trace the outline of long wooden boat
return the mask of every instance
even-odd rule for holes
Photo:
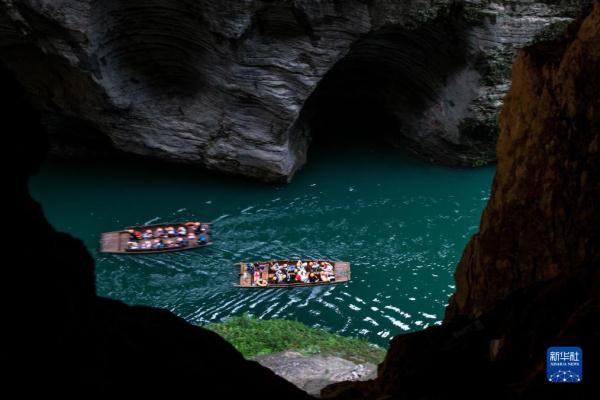
[[[171,252],[195,249],[195,248],[204,247],[212,244],[211,233],[211,223],[191,221],[193,222],[165,223],[127,227],[121,230],[103,233],[100,242],[100,251],[104,253],[123,254],[147,254]],[[177,234],[173,235],[166,234],[166,229],[172,227],[176,232],[181,227],[186,228],[186,234],[182,235]],[[194,232],[193,237],[188,237],[189,232]],[[148,246],[149,242],[155,246]],[[160,229],[162,229],[163,234],[161,234]],[[152,237],[147,237],[149,233]],[[147,233],[146,237],[142,236]]]
[[[240,269],[239,278],[239,284],[235,284],[236,287],[249,288],[284,288],[312,286],[350,282],[351,276],[350,262],[345,262],[326,260],[302,260],[303,267],[298,268],[298,259],[293,260],[274,260],[258,262],[241,262],[238,264]],[[317,275],[317,279],[310,279],[313,281],[296,281],[295,276],[299,274],[302,269],[308,273],[313,272]],[[288,270],[289,265],[295,266],[294,270],[291,274],[294,278],[288,279],[290,273],[286,273],[286,278],[283,282],[278,279],[277,270],[281,271],[279,276]],[[324,271],[325,275],[321,275]]]

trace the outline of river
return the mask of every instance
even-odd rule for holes
[[[40,201],[49,220],[58,229],[82,239],[96,260],[97,294],[135,304],[163,307],[192,322],[202,324],[224,320],[229,316],[248,313],[264,319],[277,318],[295,319],[311,326],[326,328],[343,335],[362,337],[385,348],[393,335],[422,329],[441,322],[448,298],[455,290],[453,273],[468,239],[477,232],[481,213],[488,199],[494,167],[455,169],[426,164],[401,154],[394,149],[343,149],[338,152],[314,150],[307,164],[289,184],[266,184],[230,177],[186,167],[147,162],[47,162],[30,183],[33,196]],[[140,223],[177,221],[181,220],[213,221],[214,246],[186,252],[154,255],[122,256],[98,253],[100,233]],[[232,264],[237,261],[295,257],[346,260],[352,262],[352,281],[347,284],[291,289],[237,289],[233,287],[238,271]]]

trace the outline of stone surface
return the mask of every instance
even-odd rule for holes
[[[290,351],[255,357],[254,360],[273,371],[278,375],[299,387],[301,389],[314,396],[319,396],[321,389],[330,384],[343,381],[362,381],[372,379],[376,377],[376,365],[370,363],[358,364],[353,362],[339,357],[314,355],[303,355],[299,353],[291,351]]]
[[[600,170],[599,157],[600,129],[599,114],[600,18],[593,14],[570,39],[533,47],[522,53],[513,66],[513,80],[501,116],[501,135],[497,146],[498,164],[491,197],[482,217],[480,229],[466,248],[456,272],[457,291],[450,301],[448,317],[461,316],[478,317],[519,288],[566,274],[597,263],[600,216],[595,208],[600,192]]]
[[[323,397],[339,399],[440,399],[444,398],[529,399],[574,399],[595,398],[600,391],[600,370],[596,361],[600,355],[600,210],[597,205],[600,198],[600,2],[596,2],[561,38],[527,47],[519,54],[512,71],[512,85],[501,114],[497,169],[490,200],[483,214],[480,231],[468,244],[456,272],[457,291],[450,300],[442,326],[394,338],[385,360],[379,367],[377,380],[365,383],[355,382],[333,384],[322,391]],[[583,381],[575,385],[553,385],[546,382],[545,363],[548,346],[582,346],[586,355]]]
[[[362,1],[304,0],[274,2],[263,0],[217,2],[206,0],[103,0],[0,0],[0,61],[15,73],[40,113],[50,134],[51,154],[67,157],[113,155],[117,152],[205,166],[211,169],[268,180],[288,180],[305,161],[310,139],[316,135],[340,134],[339,143],[343,143],[346,128],[364,127],[363,137],[381,135],[427,159],[448,164],[471,165],[493,161],[496,136],[496,115],[509,84],[508,71],[515,49],[527,43],[545,27],[571,18],[581,1],[482,1],[416,0],[408,2],[385,0]]]

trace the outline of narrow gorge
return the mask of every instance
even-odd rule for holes
[[[442,323],[395,336],[373,380],[334,383],[320,391],[323,399],[555,399],[596,398],[600,390],[600,208],[600,2],[566,1],[326,1],[142,1],[0,0],[0,78],[7,147],[19,157],[8,178],[9,224],[19,258],[8,270],[7,343],[8,389],[21,395],[82,397],[147,396],[222,398],[305,399],[314,398],[253,360],[248,360],[223,338],[176,315],[178,310],[127,304],[98,294],[98,262],[83,241],[52,227],[45,209],[32,197],[33,179],[46,158],[95,158],[101,161],[134,155],[159,163],[171,161],[270,182],[288,181],[305,162],[311,141],[365,144],[370,139],[396,145],[429,162],[465,167],[498,161],[491,191],[478,228],[462,253]],[[549,385],[545,373],[546,349],[557,344],[584,348],[583,380],[578,384]],[[226,184],[239,185],[239,198],[253,190],[251,180]],[[349,211],[344,216],[334,228],[342,229]],[[344,197],[358,189],[344,186]]]

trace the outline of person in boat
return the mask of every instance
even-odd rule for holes
[[[162,239],[154,239],[152,242],[152,248],[155,249],[160,249],[164,248],[164,243]]]
[[[294,264],[289,264],[287,268],[287,281],[289,282],[293,282],[295,281],[296,271],[296,266],[292,265]]]
[[[306,269],[308,265],[306,264],[308,263],[301,261],[303,260],[298,260],[297,264],[296,262],[296,267],[299,271],[300,268],[304,268]]]
[[[276,262],[274,263],[270,263],[269,270],[271,273],[275,273],[279,268],[279,264]]]
[[[155,237],[160,238],[164,236],[165,234],[164,229],[162,227],[158,227],[155,231]]]
[[[301,269],[298,274],[299,278],[300,276],[300,281],[303,283],[307,283],[308,281],[308,273],[305,268],[301,268]]]
[[[129,241],[127,244],[127,249],[131,250],[135,250],[139,249],[139,245],[138,242],[133,241]]]
[[[166,227],[166,232],[168,236],[175,236],[176,234],[176,232],[173,226],[170,226]]]
[[[208,242],[208,238],[203,234],[200,234],[198,237],[198,242],[199,240],[200,244],[206,244]]]
[[[192,240],[196,239],[196,235],[192,232],[188,233],[190,234],[187,234],[187,239],[191,241]]]
[[[204,230],[203,230],[200,223],[199,222],[195,222],[194,224],[193,222],[193,229],[196,234],[204,233],[206,231]]]
[[[146,239],[151,239],[153,236],[152,230],[148,229],[143,233],[142,238],[148,240]]]
[[[321,265],[323,270],[327,272],[332,272],[333,270],[333,266],[328,262],[322,262]]]
[[[251,263],[247,263],[246,268],[246,270],[251,276],[254,272],[254,265]]]
[[[177,234],[180,236],[185,236],[187,233],[187,229],[183,226],[179,226],[177,229]]]
[[[179,247],[183,247],[187,245],[187,240],[181,237],[178,237],[176,240],[177,246]]]
[[[323,270],[322,269],[319,273],[319,277],[322,282],[329,282],[329,276],[327,272]]]
[[[289,283],[294,283],[296,280],[296,274],[295,270],[292,272],[288,272],[287,281]]]
[[[319,279],[318,274],[314,272],[310,272],[308,275],[309,281],[311,283],[317,282]]]
[[[282,283],[286,280],[287,276],[286,269],[283,267],[276,271],[276,278],[278,283]]]
[[[128,229],[127,232],[128,232],[130,236],[130,240],[139,240],[141,237],[141,232],[137,231],[133,229]]]
[[[150,240],[146,240],[142,242],[142,246],[140,246],[144,249],[151,249],[152,247],[152,242]]]
[[[254,270],[253,279],[253,284],[255,284],[260,280],[261,276],[260,272],[256,269]]]

